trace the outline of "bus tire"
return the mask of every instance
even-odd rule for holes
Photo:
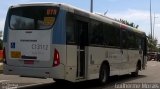
[[[98,79],[100,84],[104,85],[105,84],[108,82],[109,78],[109,68],[107,64],[102,64],[101,69],[100,67],[99,79]]]
[[[131,76],[136,77],[138,76],[141,65],[140,61],[139,61],[136,66],[136,71],[131,73]]]

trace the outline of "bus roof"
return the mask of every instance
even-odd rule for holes
[[[90,18],[100,21],[107,23],[111,25],[112,25],[116,26],[120,28],[127,29],[136,33],[143,35],[145,35],[145,32],[139,30],[139,29],[129,26],[118,21],[116,21],[116,20],[104,15],[95,13],[90,13],[92,12],[86,11],[84,10],[73,6],[68,4],[62,3],[46,3],[42,2],[44,3],[37,2],[37,3],[22,4],[15,5],[10,7],[11,8],[21,7],[28,6],[57,6],[69,12],[70,12],[84,16]]]

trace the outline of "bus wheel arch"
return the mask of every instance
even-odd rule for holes
[[[110,70],[109,63],[108,61],[103,61],[100,67],[99,75],[99,79],[98,79],[100,84],[104,84],[103,85],[108,82],[110,74]]]
[[[139,73],[139,70],[141,70],[141,62],[142,61],[138,60],[136,65],[136,69],[135,72],[132,72],[131,75],[135,77],[137,77]]]

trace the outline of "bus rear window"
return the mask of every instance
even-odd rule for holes
[[[52,27],[55,23],[57,16],[59,12],[59,8],[57,7],[40,6],[27,6],[29,7],[24,7],[12,8],[10,11],[10,24],[9,24],[11,29],[16,30],[39,30],[48,29]]]

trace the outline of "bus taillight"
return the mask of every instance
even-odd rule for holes
[[[59,65],[60,63],[60,56],[58,51],[57,50],[56,48],[54,51],[54,53],[53,66],[54,67]]]

